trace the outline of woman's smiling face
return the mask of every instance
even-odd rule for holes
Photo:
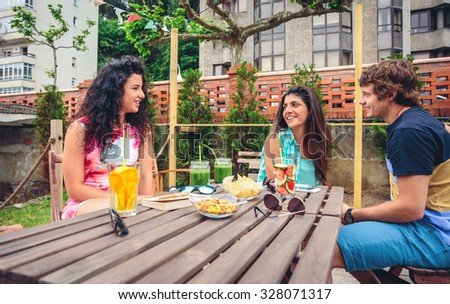
[[[306,103],[302,99],[302,98],[295,94],[290,94],[285,97],[283,108],[283,117],[287,124],[289,128],[293,129],[301,127],[306,126],[306,120],[307,122],[309,112]]]
[[[131,75],[124,85],[124,94],[122,98],[122,114],[130,113],[134,113],[138,112],[141,100],[145,97],[144,93],[142,89],[143,85],[142,76],[138,74],[131,74]]]

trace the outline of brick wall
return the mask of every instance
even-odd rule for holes
[[[327,119],[354,119],[354,101],[355,95],[354,66],[345,66],[333,68],[318,68],[317,72],[322,78],[322,90],[325,102],[326,102]],[[424,107],[428,109],[433,116],[440,117],[450,117],[450,57],[414,61],[416,63],[424,83],[422,90],[422,98],[424,102]],[[260,113],[267,116],[270,121],[274,118],[283,93],[287,90],[291,82],[291,74],[295,71],[284,71],[282,72],[259,73],[256,85],[259,92],[257,97],[260,101]],[[233,104],[231,97],[235,89],[236,71],[230,70],[227,75],[203,78],[205,88],[198,94],[208,96],[208,100],[213,112],[215,122],[223,122]],[[169,123],[169,81],[160,81],[154,83],[152,97],[157,103],[157,123]],[[62,90],[65,94],[64,101],[70,116],[76,112],[77,104],[81,103],[92,80],[85,80],[75,89]],[[0,102],[33,105],[37,95],[32,92],[4,95],[0,95]],[[179,89],[182,83],[178,83]]]

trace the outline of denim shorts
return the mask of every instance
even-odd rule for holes
[[[450,246],[445,243],[434,229],[427,224],[420,221],[408,223],[391,223],[369,221],[351,224],[341,227],[338,238],[338,244],[341,250],[346,267],[346,271],[367,270],[381,269],[392,266],[405,265],[427,268],[450,268]]]

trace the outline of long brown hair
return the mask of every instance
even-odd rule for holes
[[[301,98],[308,108],[308,118],[306,122],[306,133],[303,138],[303,142],[299,143],[302,147],[306,147],[306,151],[300,150],[302,154],[313,160],[315,171],[315,175],[320,182],[325,185],[327,184],[327,180],[326,176],[327,172],[327,157],[331,135],[327,128],[326,123],[322,109],[322,105],[318,96],[314,90],[307,86],[296,86],[288,89],[281,99],[281,103],[278,109],[271,133],[275,135],[281,130],[287,130],[288,126],[283,116],[284,106],[286,96],[292,94],[296,95]]]

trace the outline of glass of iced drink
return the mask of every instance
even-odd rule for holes
[[[297,158],[276,158],[273,160],[274,174],[276,192],[281,198],[286,198],[295,194],[295,189],[297,169]]]
[[[137,206],[138,188],[140,177],[140,162],[126,162],[124,163],[118,162],[116,163],[108,163],[108,168],[110,188],[110,196],[111,208],[115,209],[120,216],[125,217],[133,216],[137,214]]]

